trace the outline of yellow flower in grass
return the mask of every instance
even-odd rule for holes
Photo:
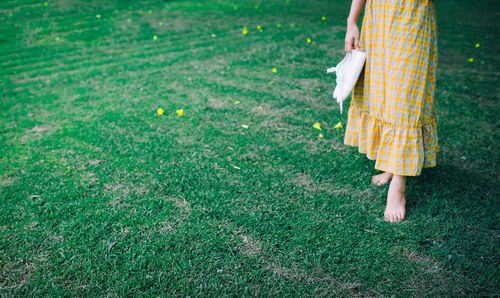
[[[316,122],[316,124],[315,122],[313,126],[315,129],[322,130],[321,125],[319,122]]]
[[[243,30],[242,29],[242,34],[245,35],[248,33],[247,29],[245,26]]]
[[[176,110],[176,112],[178,115],[179,116],[183,116],[183,109],[178,109],[180,110]]]
[[[475,61],[474,60],[473,58],[469,58],[468,61],[469,62],[471,63]]]
[[[235,101],[234,104],[236,105],[240,104],[240,101]]]
[[[478,44],[477,42],[475,45],[476,48],[479,48],[480,46],[479,42]]]
[[[318,137],[321,139],[325,138],[324,137],[323,134],[320,133]]]
[[[101,18],[101,16],[102,15],[98,14],[97,13],[96,18]]]
[[[273,68],[272,71],[273,73],[277,73],[277,69],[275,68]]]
[[[311,43],[312,42],[310,38],[307,38],[307,43]]]
[[[323,15],[321,19],[324,21],[326,20],[326,17],[324,16]]]
[[[162,115],[164,112],[164,110],[160,108],[157,110],[158,115]]]
[[[340,123],[342,122],[338,122],[334,127],[336,129],[343,128],[342,124]]]
[[[157,35],[153,36],[153,40],[157,40],[159,38],[156,36]]]

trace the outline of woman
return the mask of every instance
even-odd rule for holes
[[[373,183],[380,186],[392,180],[389,187],[384,217],[387,222],[397,222],[403,220],[406,211],[405,202],[406,176],[419,176],[422,168],[435,166],[438,147],[436,121],[433,107],[437,62],[436,16],[433,2],[429,0],[366,0],[353,0],[347,23],[345,49],[348,53],[354,48],[366,51],[367,59],[364,69],[353,91],[353,98],[350,105],[344,144],[358,147],[359,152],[365,153],[369,159],[376,160],[375,168],[385,172],[372,178]],[[361,38],[356,22],[365,5],[365,13],[363,18]]]

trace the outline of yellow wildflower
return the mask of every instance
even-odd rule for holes
[[[164,110],[160,108],[157,110],[157,112],[160,116],[161,115],[164,113]]]
[[[321,18],[324,22],[326,19],[326,17],[324,16]]]
[[[307,38],[307,43],[311,43],[312,42],[310,38]]]
[[[180,110],[176,110],[176,112],[179,116],[183,116],[183,109],[178,109]]]
[[[338,129],[343,127],[341,123],[342,122],[338,122],[334,127],[334,128]]]
[[[471,63],[475,60],[473,58],[469,58],[468,61],[468,62],[472,62]]]
[[[319,122],[316,122],[316,124],[315,122],[313,126],[315,129],[322,130],[321,125]]]
[[[478,44],[477,42],[475,45],[476,48],[479,48],[480,46],[479,42]]]
[[[273,73],[277,73],[277,69],[275,68],[273,68],[272,71]]]
[[[157,40],[159,38],[156,36],[157,35],[153,36],[153,40]]]
[[[101,15],[99,14],[96,15],[97,18],[101,18]]]
[[[320,133],[318,137],[321,139],[325,138],[324,137],[323,134]]]

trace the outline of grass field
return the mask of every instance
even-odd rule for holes
[[[324,71],[342,59],[345,26],[350,0],[223,1],[1,1],[0,7],[0,295],[122,296],[127,295],[209,296],[297,295],[423,296],[500,295],[499,218],[499,125],[500,8],[495,1],[435,0],[438,16],[439,64],[436,100],[439,140],[438,165],[407,181],[408,219],[396,225],[383,222],[387,186],[380,188],[370,185],[374,164],[354,148],[343,145],[344,128],[333,128],[339,121],[344,127],[347,120],[331,97],[335,78]],[[315,122],[321,122],[322,131],[312,128]]]

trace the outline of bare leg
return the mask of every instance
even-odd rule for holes
[[[393,177],[389,187],[387,201],[387,205],[386,209],[384,213],[384,217],[385,221],[390,222],[399,222],[403,220],[405,216],[405,202],[406,204],[405,196],[406,180],[406,176],[393,175]]]
[[[381,186],[389,182],[390,179],[392,178],[393,174],[389,172],[384,172],[384,173],[376,175],[372,177],[372,183],[378,186]]]

